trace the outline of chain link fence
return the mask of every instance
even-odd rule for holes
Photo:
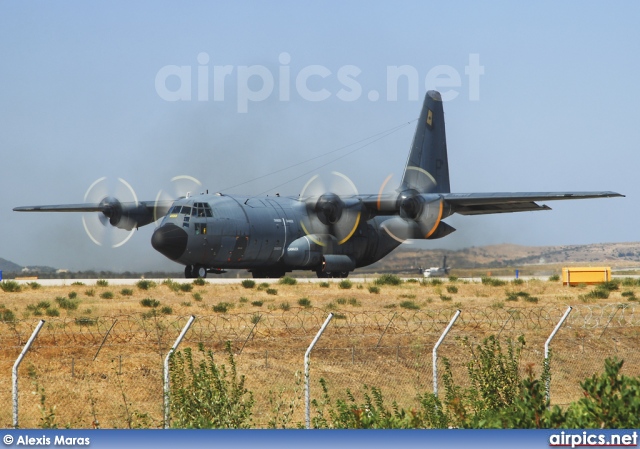
[[[189,317],[138,314],[112,317],[48,319],[19,368],[19,427],[69,426],[73,428],[158,428],[163,426],[163,360]],[[337,312],[311,354],[311,398],[321,400],[322,391],[319,381],[323,377],[333,398],[342,397],[347,388],[359,399],[365,385],[379,388],[390,405],[394,400],[402,408],[416,407],[415,395],[433,391],[432,348],[456,311],[448,308],[422,311],[393,310]],[[226,363],[225,342],[231,341],[239,373],[246,375],[246,386],[254,395],[253,427],[267,427],[271,425],[301,426],[304,422],[303,358],[306,349],[328,315],[327,310],[308,308],[283,311],[198,316],[178,349],[203,347],[213,350],[218,363]],[[580,381],[603,370],[605,358],[615,356],[625,360],[624,375],[640,375],[640,357],[636,349],[640,340],[640,306],[626,304],[576,305],[551,344],[551,403],[564,405],[581,397]],[[462,313],[438,351],[439,358],[449,358],[456,384],[467,385],[466,364],[473,356],[461,340],[465,338],[473,345],[481,343],[486,336],[495,335],[503,342],[524,335],[527,343],[521,357],[521,369],[531,363],[537,375],[542,370],[544,343],[567,307],[555,307],[461,309]],[[12,366],[36,325],[37,319],[12,322],[0,322],[0,405],[0,426],[12,427]]]

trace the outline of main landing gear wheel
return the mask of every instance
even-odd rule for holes
[[[185,278],[206,278],[207,274],[207,268],[202,265],[186,265],[185,268]]]
[[[207,274],[207,268],[201,265],[196,265],[193,271],[193,277],[198,278],[206,278]]]
[[[349,272],[348,271],[340,272],[327,272],[320,270],[316,270],[316,274],[318,278],[347,278],[349,274]]]

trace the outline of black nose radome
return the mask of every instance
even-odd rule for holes
[[[181,228],[173,224],[165,224],[154,231],[151,241],[153,248],[170,259],[175,260],[179,258],[184,252],[186,250],[188,237],[186,232]]]

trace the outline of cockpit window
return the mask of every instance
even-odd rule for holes
[[[210,206],[206,203],[195,202],[191,210],[191,216],[198,217],[213,217],[213,214]],[[184,209],[183,212],[184,214]]]
[[[189,215],[191,214],[191,207],[189,206],[183,206],[182,209],[182,214]]]
[[[182,206],[181,205],[177,205],[172,208],[170,213],[173,214],[178,214],[180,211]]]

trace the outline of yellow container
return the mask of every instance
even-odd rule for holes
[[[611,267],[564,267],[562,270],[563,285],[570,285],[587,284],[587,285],[603,283],[611,280]]]

